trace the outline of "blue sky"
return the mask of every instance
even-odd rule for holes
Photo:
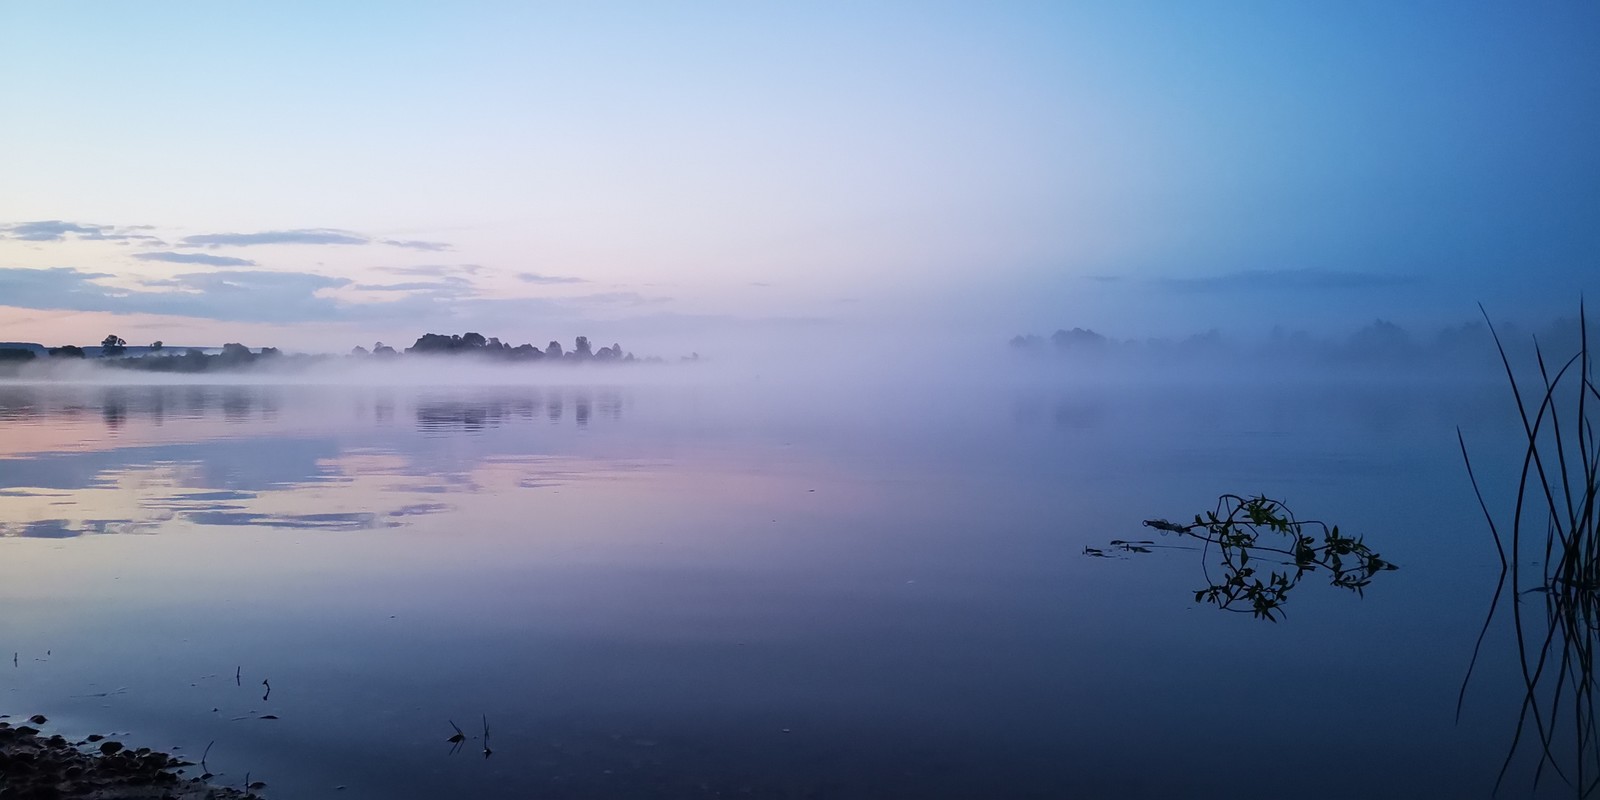
[[[1572,310],[1577,293],[1600,286],[1600,10],[1590,4],[1340,3],[566,3],[14,3],[0,5],[0,340],[93,341],[113,329],[128,338],[331,347],[469,328],[533,343],[580,334],[674,347],[748,331],[825,329],[1002,338],[1018,331],[1088,326],[1122,337],[1294,327],[1346,331],[1378,316],[1421,326],[1470,318],[1481,299],[1502,315],[1529,319]]]

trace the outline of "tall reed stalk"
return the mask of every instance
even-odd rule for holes
[[[1600,730],[1597,725],[1594,666],[1600,622],[1600,448],[1590,416],[1592,404],[1600,401],[1600,393],[1592,377],[1586,316],[1580,304],[1581,341],[1577,352],[1559,364],[1547,361],[1541,344],[1533,343],[1538,381],[1520,381],[1498,332],[1488,323],[1516,404],[1526,442],[1511,516],[1498,524],[1484,497],[1462,434],[1457,433],[1467,471],[1497,549],[1501,565],[1500,576],[1458,698],[1457,719],[1486,637],[1495,618],[1510,615],[1525,690],[1512,740],[1494,787],[1498,791],[1519,751],[1530,746],[1529,728],[1537,739],[1536,787],[1549,769],[1582,798],[1594,796],[1600,785]]]

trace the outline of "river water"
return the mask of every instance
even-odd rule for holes
[[[1202,388],[1130,382],[803,388],[721,382],[611,383],[566,378],[508,386],[160,385],[0,384],[0,713],[49,715],[50,729],[201,755],[222,784],[263,779],[274,798],[609,797],[956,798],[1487,797],[1510,743],[1521,693],[1509,639],[1493,631],[1458,723],[1456,697],[1500,566],[1460,462],[1457,426],[1482,455],[1491,505],[1508,500],[1515,450],[1509,397],[1498,383],[1374,380]],[[1269,495],[1365,539],[1401,570],[1380,575],[1362,597],[1308,579],[1276,624],[1194,603],[1203,554],[1140,527],[1146,517],[1190,518],[1225,492]],[[1125,539],[1156,538],[1155,552],[1093,559],[1083,549]],[[1503,793],[1529,794],[1532,761],[1518,759]]]

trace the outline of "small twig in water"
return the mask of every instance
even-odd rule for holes
[[[74,698],[103,698],[126,693],[128,687],[122,687],[114,691],[77,695],[73,695]]]
[[[448,754],[453,755],[457,753],[461,750],[466,739],[464,733],[453,721],[447,720],[456,733],[446,740],[453,745]]]

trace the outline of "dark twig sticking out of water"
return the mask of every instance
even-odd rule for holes
[[[270,684],[268,680],[263,680],[263,684],[266,688],[265,692],[262,699],[263,702],[266,702],[270,696],[271,690]]]
[[[460,751],[467,738],[462,729],[451,720],[446,720],[455,732],[455,733],[446,740],[452,745],[449,755],[454,755]],[[487,720],[486,713],[482,717],[482,734],[481,739],[483,755],[485,759],[489,758],[493,752],[490,743],[490,730]]]
[[[1160,531],[1198,539],[1202,542],[1202,565],[1209,586],[1194,592],[1195,602],[1206,601],[1228,611],[1251,613],[1257,618],[1277,622],[1290,592],[1305,575],[1323,570],[1329,573],[1331,585],[1361,594],[1378,572],[1398,569],[1369,548],[1360,537],[1343,536],[1338,527],[1314,520],[1299,520],[1279,501],[1260,496],[1251,498],[1226,493],[1219,497],[1216,509],[1194,517],[1193,523],[1182,524],[1160,519],[1147,520],[1142,524]],[[1148,553],[1151,542],[1116,542],[1111,544],[1131,553]],[[1208,559],[1215,546],[1223,573],[1220,580],[1212,578]],[[1282,571],[1272,568],[1264,581],[1251,562],[1288,567]]]
[[[1547,361],[1537,340],[1534,351],[1539,381],[1529,386],[1520,382],[1497,331],[1489,324],[1517,409],[1526,442],[1509,526],[1498,525],[1483,495],[1462,435],[1457,431],[1466,468],[1501,561],[1500,576],[1458,697],[1457,719],[1484,642],[1509,587],[1512,599],[1509,608],[1525,691],[1512,740],[1494,788],[1501,787],[1531,725],[1538,740],[1537,786],[1547,767],[1584,799],[1600,790],[1600,730],[1597,726],[1595,659],[1600,631],[1600,445],[1590,417],[1590,403],[1600,402],[1600,392],[1592,376],[1586,313],[1580,304],[1580,344],[1578,352],[1558,365]],[[1524,596],[1542,595],[1542,614],[1524,606]],[[1525,568],[1542,563],[1542,571]]]
[[[462,730],[451,720],[447,720],[456,733],[446,740],[452,744],[450,755],[458,753],[462,748],[464,742],[467,738]]]

